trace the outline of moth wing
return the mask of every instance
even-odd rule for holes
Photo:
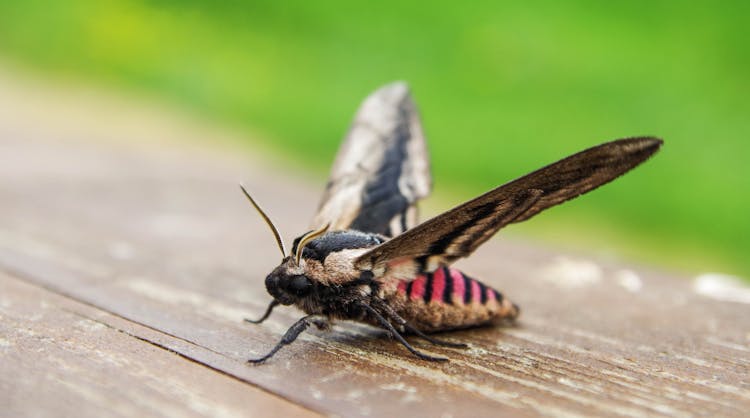
[[[361,269],[372,270],[405,262],[415,263],[415,268],[429,271],[440,265],[447,265],[459,258],[467,256],[505,225],[526,220],[545,209],[571,199],[596,188],[618,177],[646,160],[659,149],[662,143],[660,139],[647,137],[616,140],[582,151],[501,186],[423,223],[359,256],[355,261],[355,266]]]
[[[330,230],[341,230],[352,229],[394,237],[417,224],[416,201],[429,195],[431,188],[431,180],[428,155],[423,131],[418,113],[407,85],[402,82],[396,82],[380,88],[365,99],[358,111],[350,129],[336,157],[327,186],[312,224],[313,230],[330,223]]]

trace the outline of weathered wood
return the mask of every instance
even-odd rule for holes
[[[281,308],[262,327],[243,324],[242,317],[258,317],[269,300],[262,282],[279,257],[272,237],[239,192],[236,183],[243,180],[289,238],[304,231],[324,182],[300,180],[258,154],[212,150],[194,139],[199,135],[213,138],[224,135],[204,128],[184,129],[179,118],[166,121],[120,111],[109,98],[73,98],[45,93],[22,95],[29,87],[12,84],[0,102],[0,268],[42,290],[15,285],[13,301],[54,293],[87,305],[103,328],[123,331],[119,338],[143,351],[142,376],[108,378],[80,362],[75,370],[53,370],[56,374],[98,394],[93,375],[133,396],[149,415],[201,413],[157,393],[140,400],[142,390],[120,386],[137,385],[156,376],[172,382],[192,373],[201,388],[227,388],[227,396],[213,401],[231,410],[245,405],[240,398],[258,393],[254,385],[317,412],[347,416],[496,416],[500,415],[631,416],[743,416],[750,407],[750,310],[747,304],[713,300],[694,292],[688,280],[662,272],[574,255],[564,255],[518,242],[494,239],[459,267],[503,291],[523,308],[516,327],[475,329],[443,335],[445,339],[471,343],[471,350],[438,348],[413,340],[423,350],[453,359],[449,364],[420,362],[378,330],[343,322],[330,333],[311,331],[264,366],[248,366],[243,360],[265,353],[301,313]],[[30,372],[40,380],[52,362],[15,363],[0,379],[3,388],[14,385],[12,376]],[[3,332],[5,358],[40,357],[18,341],[22,336]],[[104,341],[97,347],[96,331],[76,330],[88,349],[130,358],[126,349],[113,349]],[[59,327],[73,331],[82,319],[71,313],[59,316]],[[35,406],[57,405],[59,392],[43,392]],[[67,346],[56,332],[47,349],[64,352]],[[21,411],[32,399],[4,391]],[[171,410],[145,410],[149,399],[156,398]],[[188,371],[198,363],[223,374]],[[53,118],[29,118],[28,108]],[[97,402],[79,398],[92,411]],[[161,148],[148,143],[152,141],[172,145]],[[156,346],[179,353],[173,357]]]
[[[80,417],[129,416],[244,417],[261,410],[270,415],[309,417],[318,415],[207,367],[184,359],[156,342],[160,333],[92,307],[48,291],[0,272],[0,359],[0,401],[3,406],[2,415],[9,417],[34,416],[70,416]]]

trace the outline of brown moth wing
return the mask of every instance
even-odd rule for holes
[[[494,195],[486,194],[446,213],[423,223],[412,229],[378,246],[357,258],[354,264],[357,269],[374,270],[391,262],[401,264],[401,261],[413,260],[422,265],[413,272],[433,270],[441,265],[447,265],[455,259],[468,255],[477,247],[491,237],[498,230],[520,216],[540,199],[542,192],[537,189],[523,191],[511,197],[499,200]]]
[[[415,202],[429,195],[431,188],[431,180],[427,150],[423,131],[417,110],[406,84],[401,81],[382,87],[365,99],[358,111],[349,132],[336,157],[324,195],[311,227],[315,230],[329,222],[331,231],[352,229],[390,236],[395,236],[417,224]]]
[[[461,257],[467,256],[502,227],[508,224],[525,220],[545,209],[581,195],[618,177],[646,160],[658,150],[662,143],[660,139],[648,137],[617,140],[587,149],[501,186],[423,223],[412,229],[372,249],[355,260],[355,267],[368,270],[383,268],[390,263],[410,259],[422,264],[429,271],[440,265],[446,265]]]

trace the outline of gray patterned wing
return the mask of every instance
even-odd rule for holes
[[[355,260],[355,266],[361,269],[372,270],[392,265],[413,264],[416,270],[431,270],[440,265],[445,265],[468,255],[505,225],[526,220],[545,209],[576,197],[613,180],[646,160],[660,148],[662,141],[656,138],[644,137],[618,140],[600,145],[578,153],[501,186],[421,224],[365,253]]]
[[[326,189],[312,224],[314,230],[330,222],[331,230],[352,229],[391,236],[395,236],[417,224],[415,203],[429,194],[431,187],[431,180],[428,156],[423,131],[417,110],[406,84],[400,81],[382,87],[367,97],[360,107],[335,160]]]

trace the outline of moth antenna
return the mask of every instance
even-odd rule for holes
[[[302,237],[297,245],[295,257],[296,264],[299,265],[303,249],[307,243],[325,233],[330,227],[330,223],[328,223],[318,230],[312,231]]]
[[[272,231],[277,242],[278,246],[282,253],[282,258],[286,256],[287,252],[280,234],[278,230],[272,221],[250,195],[242,184],[239,185],[243,193],[250,202],[259,213],[264,220]]]

